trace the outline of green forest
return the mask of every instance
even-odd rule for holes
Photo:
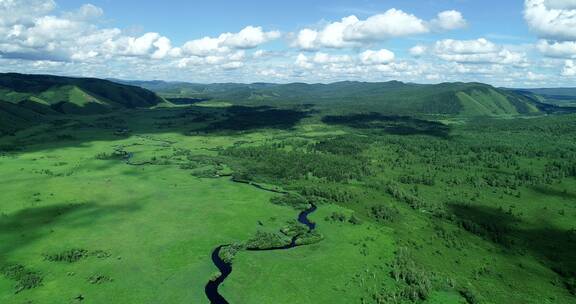
[[[396,83],[381,86],[343,83],[333,85],[372,92],[372,99],[348,101],[323,99],[313,103],[314,94],[337,90],[329,86],[290,92],[293,99],[235,99],[232,95],[202,96],[182,90],[158,88],[159,95],[140,88],[102,81],[96,90],[77,79],[71,84],[95,96],[105,96],[98,91],[112,84],[120,96],[131,96],[134,103],[122,105],[114,94],[99,98],[103,110],[92,113],[64,111],[69,107],[55,101],[44,90],[62,89],[60,81],[49,77],[47,86],[33,85],[34,92],[25,92],[8,81],[0,82],[0,96],[15,97],[1,102],[0,115],[22,124],[2,130],[0,141],[0,303],[452,303],[575,303],[576,295],[576,115],[567,107],[543,103],[543,99],[478,84],[459,84],[417,88]],[[297,90],[297,85],[257,88],[257,92]],[[207,289],[213,284],[225,302],[212,300]],[[231,87],[226,94],[245,94],[243,87]],[[149,94],[156,100],[135,105]],[[383,97],[375,89],[396,92]],[[405,106],[386,107],[394,101]]]

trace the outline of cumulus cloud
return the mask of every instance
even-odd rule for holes
[[[174,65],[179,68],[183,69],[204,67],[208,66],[219,67],[227,70],[238,69],[244,66],[245,55],[244,51],[233,52],[235,53],[221,54],[217,54],[206,56],[191,56],[185,57],[178,59]]]
[[[491,64],[518,65],[526,64],[527,61],[526,54],[512,51],[483,38],[481,38],[474,40],[459,40],[447,39],[436,42],[434,49],[434,53],[440,58],[447,61],[462,63]]]
[[[238,50],[255,48],[262,44],[280,37],[280,33],[276,31],[265,31],[260,27],[248,26],[236,33],[224,33],[215,38],[207,37],[187,42],[182,47],[174,47],[169,38],[154,32],[145,33],[139,36],[128,35],[118,28],[102,28],[98,25],[103,14],[102,9],[90,4],[83,5],[77,10],[55,14],[56,4],[52,1],[35,1],[0,0],[0,56],[6,58],[15,58],[25,60],[80,61],[108,60],[120,57],[139,57],[153,59],[178,58],[196,56],[202,57],[224,55]],[[232,68],[240,67],[238,59],[230,58],[231,63],[225,67]],[[202,62],[215,62],[222,64],[219,60],[206,60]],[[187,63],[196,61],[192,58]],[[226,55],[220,57],[226,59]]]
[[[394,53],[390,51],[385,49],[375,51],[373,50],[367,50],[361,53],[360,55],[360,59],[363,64],[385,64],[389,63],[393,61],[395,57]]]
[[[298,32],[291,46],[305,50],[316,50],[320,48],[340,48],[356,46],[359,45],[355,42],[346,40],[344,36],[346,29],[361,21],[356,16],[350,16],[344,18],[340,21],[327,24],[322,30],[304,29]]]
[[[576,58],[576,41],[551,42],[546,40],[542,40],[537,43],[537,48],[540,52],[546,56],[550,57],[561,58]]]
[[[419,57],[423,56],[426,52],[428,48],[426,46],[422,45],[417,45],[409,49],[409,53],[414,57]]]
[[[391,63],[394,61],[395,57],[394,53],[385,49],[379,50],[367,50],[361,53],[356,58],[349,55],[335,54],[330,54],[322,52],[317,52],[312,56],[308,56],[302,53],[298,54],[294,63],[296,67],[309,70],[315,68],[327,69],[339,73],[344,71],[348,71],[359,68],[360,65],[369,66],[386,65]]]
[[[539,35],[540,38],[562,41],[572,41],[576,40],[576,3],[572,0],[526,0],[525,3],[524,17],[532,31]]]
[[[475,40],[457,40],[449,39],[438,41],[435,46],[435,50],[439,53],[456,54],[469,54],[488,53],[492,53],[498,50],[498,47],[493,43],[484,38],[480,38]]]
[[[413,15],[397,9],[391,9],[383,13],[371,16],[364,20],[361,20],[354,15],[343,18],[339,21],[329,23],[318,29],[305,28],[293,35],[294,38],[291,46],[304,50],[317,50],[323,48],[339,48],[356,47],[364,43],[384,40],[392,38],[409,36],[428,33],[433,30],[452,30],[464,27],[466,22],[461,13],[456,11],[447,11],[439,13],[436,18],[428,22],[421,19]]]
[[[562,71],[561,74],[563,76],[576,76],[576,62],[573,60],[566,60]]]
[[[172,49],[171,43],[169,39],[157,33],[147,33],[139,37],[119,36],[115,39],[109,39],[105,41],[102,49],[105,53],[126,56],[148,56],[154,59],[161,59],[167,56]]]
[[[545,56],[549,57],[571,59],[576,58],[576,0],[526,0],[524,14],[526,20],[530,28],[542,39],[537,43],[536,48]]]
[[[217,53],[227,53],[234,49],[252,49],[257,47],[262,44],[280,37],[280,33],[276,31],[266,32],[260,27],[249,26],[237,33],[224,33],[217,37],[204,37],[200,39],[192,40],[187,42],[179,49],[175,53],[183,55],[200,56],[208,56]]]
[[[302,68],[306,69],[310,69],[314,66],[313,64],[307,56],[301,53],[297,56],[295,63],[296,66]]]
[[[498,45],[486,39],[466,40],[442,40],[429,45],[419,44],[407,50],[411,57],[396,56],[392,51],[379,48],[380,42],[400,37],[453,30],[465,27],[466,21],[460,12],[454,11],[440,12],[430,21],[397,9],[393,9],[365,18],[351,16],[288,34],[290,45],[303,51],[302,53],[286,50],[265,51],[260,48],[263,44],[281,38],[281,33],[253,25],[216,35],[197,38],[176,46],[169,38],[157,32],[130,33],[108,25],[101,8],[88,4],[71,11],[60,11],[53,0],[0,0],[0,72],[12,71],[102,77],[178,80],[204,82],[231,81],[337,81],[346,79],[372,81],[399,80],[415,82],[438,81],[473,81],[496,82],[500,85],[533,81],[570,84],[576,74],[575,57],[576,39],[570,38],[571,21],[574,1],[562,0],[526,1],[535,4],[541,14],[525,14],[536,18],[533,29],[542,39],[534,48],[550,58],[541,58],[535,70],[528,67],[526,55],[513,46]]]
[[[347,55],[332,55],[325,53],[319,52],[318,51],[313,58],[313,62],[321,64],[336,63],[340,63],[351,62],[352,60],[351,56]]]
[[[382,14],[374,15],[365,20],[356,22],[345,29],[344,33],[346,40],[355,41],[373,41],[382,40],[395,37],[407,36],[411,35],[427,33],[429,30],[424,21],[411,14],[408,14],[400,10],[395,9],[391,9]]]
[[[433,19],[431,23],[432,28],[439,30],[454,30],[463,28],[467,26],[467,22],[461,13],[457,11],[453,10],[445,11],[438,14],[437,18]]]
[[[36,18],[44,15],[54,10],[57,4],[52,0],[30,0],[25,3],[19,0],[0,0],[0,17],[0,25],[7,26],[18,24],[31,22]]]
[[[100,17],[103,13],[101,9],[92,5],[85,5],[75,11],[63,13],[59,16],[50,14],[55,7],[53,1],[42,1],[38,3],[25,3],[21,1],[0,0],[0,15],[13,16],[7,19],[2,18],[0,25],[0,55],[6,58],[63,61],[73,60],[80,61],[89,60],[101,56],[107,58],[114,56],[148,56],[152,58],[163,58],[168,54],[172,47],[169,39],[156,33],[147,33],[139,37],[134,37],[123,35],[121,30],[114,28],[101,28],[90,22]],[[12,11],[8,15],[1,12],[8,9]],[[20,12],[16,16],[13,11]]]
[[[77,20],[85,21],[97,19],[103,15],[104,11],[100,8],[91,4],[86,4],[82,6],[78,9],[78,10],[70,12],[68,12],[63,15],[66,19]]]
[[[222,46],[222,42],[219,38],[203,37],[204,38],[189,41],[184,44],[177,52],[178,54],[182,54],[194,56],[205,57],[215,53],[224,53],[229,51],[229,48]]]
[[[546,5],[551,8],[556,9],[576,9],[576,0],[546,0]]]
[[[232,70],[242,68],[244,65],[244,63],[239,61],[231,61],[233,62],[229,62],[224,64],[223,63],[221,67],[226,70]]]
[[[237,33],[224,33],[218,38],[221,42],[222,46],[240,49],[250,49],[255,48],[262,44],[272,40],[280,38],[281,35],[280,32],[276,31],[265,32],[261,27],[248,26]]]

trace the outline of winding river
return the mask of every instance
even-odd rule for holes
[[[208,282],[205,288],[205,293],[211,304],[226,304],[230,303],[217,291],[219,287],[232,272],[232,265],[222,260],[219,255],[221,249],[228,245],[221,245],[212,251],[212,260],[214,264],[220,271],[220,275],[215,279]],[[311,203],[311,207],[299,213],[297,221],[307,226],[309,232],[316,228],[316,224],[308,219],[308,215],[317,210],[317,206]],[[260,251],[283,250],[290,249],[298,246],[296,243],[298,235],[292,238],[290,244],[280,247],[261,249],[246,249],[249,251]]]
[[[219,293],[218,288],[232,272],[232,264],[226,262],[220,258],[220,252],[223,247],[229,246],[229,244],[219,246],[212,251],[211,258],[215,266],[219,269],[220,275],[206,284],[205,289],[205,293],[211,304],[229,304],[229,302]],[[298,222],[308,227],[308,232],[312,231],[316,228],[316,224],[308,219],[309,215],[317,210],[317,206],[311,203],[309,208],[299,213],[297,218]],[[247,249],[247,251],[262,251],[285,250],[297,247],[296,241],[300,235],[292,237],[291,242],[285,246],[262,249]],[[131,161],[134,156],[134,152],[128,152],[123,158],[124,162],[129,165],[136,166],[151,164],[151,162],[137,163],[132,163]],[[276,193],[285,194],[288,192],[268,189],[257,184],[249,182],[231,179],[232,181],[242,183],[249,184],[259,189]]]

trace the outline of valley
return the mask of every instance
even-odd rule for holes
[[[233,269],[218,287],[218,294],[231,303],[573,303],[575,290],[576,192],[576,121],[574,114],[512,113],[502,116],[425,113],[410,115],[369,105],[353,110],[346,105],[331,107],[321,103],[270,102],[258,105],[214,98],[189,105],[172,105],[161,93],[163,106],[116,109],[89,115],[62,113],[47,115],[40,121],[0,136],[0,228],[0,302],[8,303],[212,303],[206,295],[205,285],[223,275],[214,264],[212,253],[219,247],[218,257]],[[313,206],[318,209],[297,221],[298,215]]]

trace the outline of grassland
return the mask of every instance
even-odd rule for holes
[[[70,116],[0,138],[0,229],[0,303],[207,303],[203,287],[217,272],[209,254],[221,244],[244,243],[260,233],[278,234],[299,212],[273,199],[283,195],[232,180],[281,188],[319,206],[311,216],[323,238],[320,242],[280,251],[240,251],[232,258],[233,272],[219,290],[230,303],[574,303],[576,288],[576,204],[576,142],[576,119],[572,115],[506,119],[444,119],[452,124],[429,121],[439,116],[403,117],[371,113],[327,114],[310,107],[281,108],[225,106],[213,102],[211,107],[196,106],[133,111],[86,117]]]

